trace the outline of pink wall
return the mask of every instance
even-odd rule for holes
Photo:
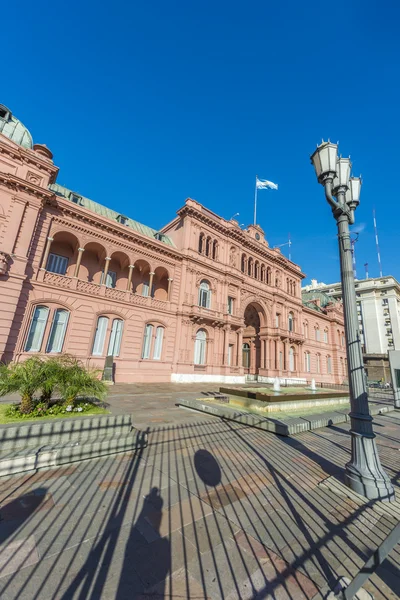
[[[2,309],[0,317],[0,356],[2,360],[20,360],[27,356],[26,343],[33,314],[38,305],[46,306],[49,311],[40,351],[45,352],[56,310],[62,308],[70,313],[62,350],[79,356],[89,366],[103,368],[114,319],[124,321],[120,356],[115,357],[116,381],[135,382],[185,380],[242,381],[246,374],[256,374],[266,377],[314,378],[318,381],[340,382],[345,378],[344,367],[345,350],[336,334],[343,331],[342,307],[332,306],[321,312],[303,307],[300,294],[302,275],[300,267],[289,261],[278,250],[269,248],[261,228],[251,226],[244,232],[235,221],[226,221],[190,198],[163,231],[175,242],[175,248],[105,218],[54,194],[48,187],[59,171],[52,161],[50,152],[39,146],[34,150],[23,149],[0,134],[0,297]],[[163,327],[164,334],[161,357],[142,359],[144,333],[147,324],[153,325],[151,355],[155,349],[157,327]],[[102,356],[91,355],[98,316],[109,318]],[[64,256],[69,260],[65,275],[52,273],[46,270],[48,252]],[[205,364],[194,365],[195,339],[199,329],[206,332]],[[102,272],[107,262],[109,272],[117,273],[115,289],[100,285]],[[208,307],[198,306],[199,286],[204,280],[210,288],[210,303]],[[249,344],[250,367],[243,366],[243,344]],[[304,352],[310,352],[310,373],[305,370]],[[288,332],[289,313],[293,316],[294,331]],[[314,331],[318,323],[322,340],[316,341]],[[327,355],[331,357],[332,373],[327,372]],[[232,298],[233,312],[228,315],[228,297]],[[143,294],[151,279],[150,297]],[[328,331],[328,343],[322,341],[325,327]],[[308,336],[304,335],[304,321],[308,322]],[[317,368],[317,354],[320,354],[320,373]],[[199,249],[200,237],[204,241],[201,253]]]

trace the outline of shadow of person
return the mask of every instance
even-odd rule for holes
[[[35,548],[34,538],[24,531],[24,524],[33,516],[35,512],[43,508],[48,500],[46,497],[47,488],[37,488],[11,499],[3,504],[0,509],[0,578],[16,571],[16,565],[20,568],[24,566]]]
[[[148,595],[155,600],[161,600],[166,596],[165,591],[168,576],[171,572],[171,543],[164,531],[160,531],[163,514],[163,499],[158,488],[154,486],[145,497],[141,511],[135,523],[132,528],[125,548],[124,559],[116,595],[116,600],[131,600],[135,598],[142,598],[139,588],[146,594],[142,597],[146,599]]]
[[[208,451],[204,449],[196,451],[194,458],[194,465],[197,473],[205,484],[210,487],[215,487],[221,483],[221,470],[219,465],[214,456]]]

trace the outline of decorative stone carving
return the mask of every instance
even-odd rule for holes
[[[230,254],[229,261],[230,266],[235,267],[236,267],[236,252],[234,247],[233,246],[230,250]]]
[[[9,255],[4,252],[0,251],[0,275],[4,275],[7,273],[8,269],[9,264],[8,266]]]
[[[35,185],[40,186],[42,185],[43,178],[41,177],[37,174],[33,172],[28,171],[26,179],[31,183]]]

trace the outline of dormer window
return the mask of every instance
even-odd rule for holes
[[[164,241],[165,239],[165,238],[164,234],[160,233],[161,232],[156,232],[154,235],[155,239],[159,241]]]
[[[0,118],[1,118],[7,121],[10,120],[11,115],[9,110],[3,105],[0,105]]]
[[[82,198],[78,195],[74,193],[71,193],[70,196],[71,201],[76,204],[81,205],[82,201],[81,203]]]
[[[127,225],[128,221],[128,218],[126,216],[122,215],[118,215],[117,220],[120,224],[125,225]]]

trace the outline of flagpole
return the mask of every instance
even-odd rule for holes
[[[254,225],[256,225],[256,217],[257,199],[257,182],[258,176],[256,175],[255,185],[255,189],[254,206]]]

